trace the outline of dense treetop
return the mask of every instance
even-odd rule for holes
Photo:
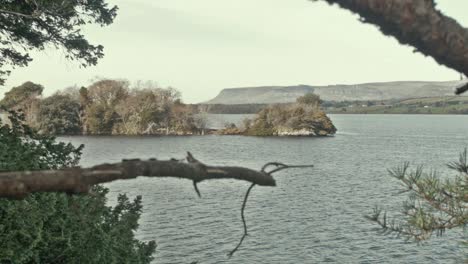
[[[0,101],[0,105],[4,107],[9,108],[15,107],[24,103],[30,103],[30,100],[36,99],[38,96],[42,95],[44,88],[42,85],[38,84],[28,81],[19,86],[13,88],[8,92],[6,92],[4,98]]]

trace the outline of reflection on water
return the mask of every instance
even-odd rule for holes
[[[405,197],[394,196],[400,184],[387,175],[387,169],[408,161],[418,164],[425,164],[444,172],[444,164],[454,160],[468,143],[468,116],[356,115],[330,115],[339,132],[336,136],[323,138],[295,138],[223,136],[153,137],[65,137],[60,139],[78,144],[84,143],[86,147],[81,164],[85,166],[135,157],[144,158],[155,157],[159,158],[182,157],[186,151],[190,151],[200,160],[213,165],[235,165],[257,168],[269,161],[278,161],[294,164],[315,164],[314,168],[292,170],[279,173],[276,177],[278,184],[277,188],[257,187],[253,189],[246,208],[246,216],[250,232],[239,252],[230,260],[225,256],[235,245],[242,234],[242,225],[240,217],[240,206],[248,184],[243,182],[226,180],[204,182],[199,185],[202,195],[201,200],[197,197],[190,182],[176,179],[154,179],[140,178],[136,180],[115,182],[107,185],[112,191],[110,198],[111,203],[117,193],[124,192],[131,196],[143,195],[144,210],[138,235],[141,239],[158,241],[157,263],[188,263],[195,261],[202,263],[447,263],[462,262],[467,250],[459,242],[463,237],[462,231],[450,231],[443,237],[433,239],[421,245],[406,242],[400,239],[379,235],[375,226],[362,216],[371,212],[375,205],[381,205],[394,213],[398,212]],[[242,120],[242,116],[226,116],[217,115],[209,117],[219,124],[223,121]]]

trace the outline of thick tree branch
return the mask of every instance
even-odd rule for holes
[[[60,170],[30,171],[4,172],[0,172],[0,197],[11,198],[22,198],[31,193],[36,192],[54,192],[87,193],[91,185],[110,182],[117,180],[135,178],[139,176],[156,177],[173,177],[187,179],[191,180],[195,183],[211,179],[235,179],[247,181],[262,186],[276,186],[275,181],[271,174],[263,171],[256,171],[248,168],[229,166],[208,166],[195,159],[189,152],[186,163],[175,159],[160,161],[155,159],[145,160],[124,160],[118,163],[98,165],[90,168],[82,168],[78,167]]]
[[[362,22],[369,23],[377,25],[384,34],[394,36],[400,43],[414,46],[415,50],[433,58],[440,64],[444,65],[468,76],[468,29],[463,27],[455,20],[443,14],[435,8],[434,0],[330,0],[324,0],[331,4],[335,3],[342,7],[360,15]],[[468,84],[457,89],[456,93],[459,94],[468,90]]]

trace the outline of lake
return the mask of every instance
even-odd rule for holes
[[[268,161],[278,161],[289,164],[315,164],[314,168],[286,170],[275,175],[278,187],[253,187],[245,212],[249,233],[239,251],[230,259],[225,255],[238,243],[243,231],[240,213],[242,201],[249,184],[241,181],[229,180],[208,181],[198,184],[203,198],[198,198],[190,181],[164,178],[141,178],[107,184],[110,189],[110,205],[114,202],[117,193],[126,193],[131,197],[142,194],[144,209],[137,237],[144,240],[156,240],[158,246],[156,256],[157,263],[266,263],[459,263],[468,257],[467,247],[459,242],[468,235],[461,230],[449,231],[443,236],[418,244],[378,233],[378,227],[364,218],[377,205],[384,207],[391,214],[398,214],[406,197],[396,195],[401,185],[387,174],[387,170],[408,161],[415,165],[423,164],[447,175],[446,164],[458,158],[458,154],[468,145],[468,116],[432,115],[329,115],[339,131],[336,136],[319,138],[220,136],[154,137],[60,137],[64,141],[86,145],[80,165],[88,166],[106,162],[116,162],[124,158],[182,158],[187,150],[201,161],[213,165],[235,165],[258,169]],[[211,115],[210,120],[217,126],[226,122],[238,122],[244,116],[234,115]]]

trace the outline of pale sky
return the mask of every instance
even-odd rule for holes
[[[345,84],[386,81],[411,80],[443,81],[459,79],[459,74],[418,53],[413,53],[413,48],[401,45],[393,38],[384,36],[372,25],[359,23],[357,16],[335,6],[303,0],[111,0],[121,8],[113,25],[104,28],[92,26],[86,29],[86,35],[91,42],[105,45],[105,56],[96,67],[80,68],[77,63],[67,61],[62,52],[52,49],[39,53],[32,53],[34,60],[28,67],[15,69],[4,87],[0,87],[0,96],[11,88],[29,80],[45,85],[45,95],[49,95],[59,89],[74,85],[87,86],[97,77],[127,79],[131,81],[152,80],[163,86],[173,86],[181,91],[185,102],[194,103],[212,99],[222,88],[254,86],[306,84],[310,85]],[[437,0],[439,9],[468,28],[468,0]]]

